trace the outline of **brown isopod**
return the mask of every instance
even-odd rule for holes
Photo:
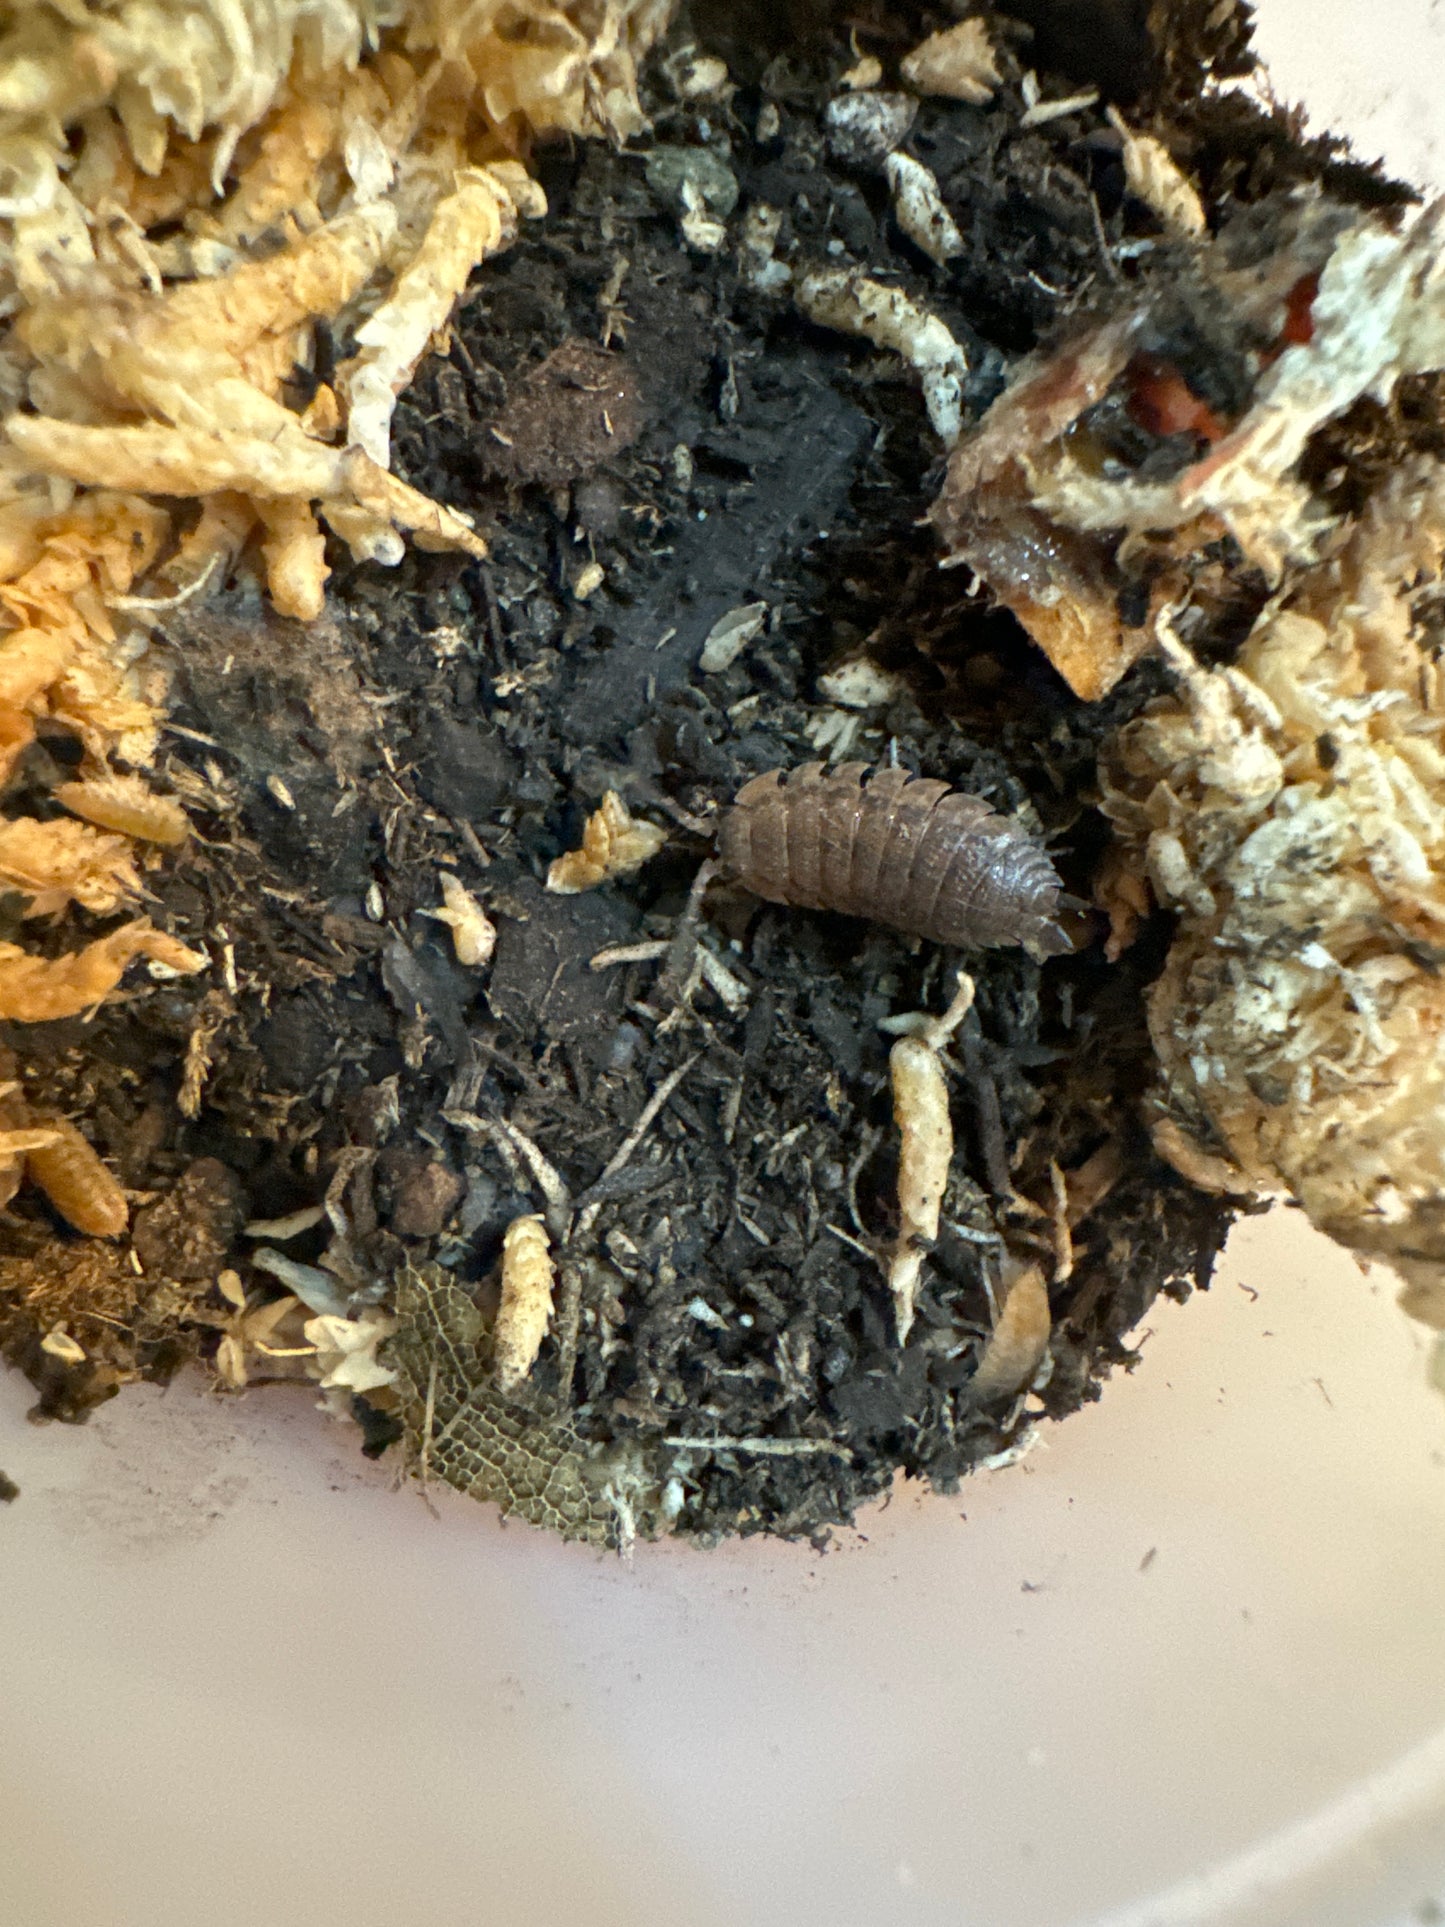
[[[866,918],[915,936],[962,948],[1020,945],[1037,955],[1061,954],[1073,946],[1056,918],[1061,906],[1061,883],[1039,841],[994,811],[983,799],[895,768],[869,772],[864,763],[845,764],[829,774],[816,761],[789,772],[775,769],[746,783],[723,818],[718,841],[719,859],[751,892],[770,901]]]

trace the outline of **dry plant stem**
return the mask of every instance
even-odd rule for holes
[[[645,1106],[632,1130],[604,1169],[601,1179],[612,1179],[628,1163],[662,1109],[696,1062],[701,1053],[694,1053],[668,1075],[657,1088]]]
[[[1061,1283],[1073,1275],[1074,1255],[1070,1224],[1068,1188],[1064,1173],[1056,1160],[1051,1159],[1049,1166],[1053,1206],[1053,1225],[1055,1252],[1055,1283]]]
[[[807,1438],[731,1437],[708,1438],[667,1435],[662,1442],[670,1447],[696,1452],[738,1452],[758,1456],[793,1457],[819,1454],[848,1455],[855,1449],[845,1443]]]
[[[509,1121],[500,1117],[470,1116],[460,1113],[448,1113],[448,1120],[493,1138],[510,1163],[519,1160],[524,1164],[546,1200],[548,1224],[555,1236],[564,1236],[572,1209],[570,1191],[555,1167],[530,1137]]]
[[[961,971],[954,997],[941,1019],[918,1018],[915,1033],[901,1038],[889,1053],[895,1117],[901,1136],[898,1181],[899,1232],[887,1270],[899,1341],[905,1344],[913,1322],[924,1253],[937,1238],[942,1202],[951,1166],[954,1144],[947,1087],[938,1055],[972,1007],[975,991],[973,979]]]
[[[1015,1195],[997,1088],[984,1055],[981,1033],[976,1023],[963,1027],[962,1044],[964,1074],[973,1102],[974,1120],[989,1187],[999,1201],[1011,1201]]]
[[[706,891],[719,872],[719,867],[711,858],[701,864],[692,882],[686,904],[666,951],[666,961],[657,983],[657,996],[664,1005],[678,1000],[683,994],[684,987],[692,978],[699,941],[698,934]]]
[[[594,1190],[614,1177],[628,1164],[663,1108],[703,1053],[698,1052],[687,1058],[663,1079],[645,1105],[632,1129],[598,1178]],[[574,1236],[578,1242],[590,1232],[601,1206],[597,1202],[585,1204],[577,1220]]]
[[[576,1366],[583,1293],[583,1276],[581,1267],[575,1263],[564,1263],[560,1271],[560,1290],[555,1319],[556,1340],[558,1357],[558,1402],[564,1410],[572,1402],[572,1387]]]
[[[435,1427],[436,1388],[439,1365],[439,1360],[433,1356],[429,1372],[421,1443],[419,1479],[424,1494],[429,1481],[431,1445]]]
[[[658,961],[666,955],[670,946],[667,940],[649,940],[631,944],[609,946],[597,952],[589,961],[589,968],[594,972],[625,965]]]

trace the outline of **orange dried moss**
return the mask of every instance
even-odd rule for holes
[[[39,1022],[80,1015],[100,1004],[119,984],[128,964],[140,955],[150,958],[177,972],[188,975],[205,967],[207,959],[143,919],[127,924],[78,951],[53,959],[28,954],[14,944],[0,944],[0,1019],[23,1022]]]
[[[180,847],[189,835],[189,822],[183,809],[171,799],[154,794],[142,777],[106,772],[57,786],[51,794],[58,803],[86,821],[124,837],[171,847]]]
[[[50,1141],[26,1153],[26,1175],[42,1190],[56,1210],[77,1230],[87,1235],[104,1238],[118,1237],[129,1224],[129,1208],[124,1191],[86,1138],[73,1124],[61,1119],[47,1119],[43,1121]]]

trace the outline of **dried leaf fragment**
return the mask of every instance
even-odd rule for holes
[[[970,18],[928,37],[901,61],[901,72],[905,81],[921,93],[959,100],[977,105],[987,102],[1002,80],[986,24],[979,18]]]
[[[397,1319],[376,1307],[368,1307],[354,1318],[324,1314],[308,1319],[302,1328],[306,1343],[315,1350],[307,1369],[328,1396],[324,1402],[342,1416],[350,1416],[350,1402],[353,1396],[368,1396],[396,1383],[396,1372],[379,1361],[378,1347],[396,1332]]]
[[[733,665],[746,647],[762,630],[768,619],[769,605],[762,600],[735,607],[717,620],[705,639],[699,663],[699,670],[705,674],[720,673]]]
[[[591,1448],[566,1424],[506,1398],[497,1390],[483,1345],[481,1313],[453,1276],[432,1265],[419,1271],[405,1264],[395,1278],[398,1329],[387,1348],[387,1360],[398,1372],[397,1394],[404,1423],[410,1464],[423,1476],[438,1477],[465,1493],[557,1531],[566,1538],[618,1547],[639,1529],[649,1529],[658,1498],[657,1482],[641,1453]]]
[[[49,1331],[41,1341],[41,1350],[48,1355],[56,1358],[66,1365],[73,1366],[85,1363],[87,1355],[84,1348],[66,1330],[63,1324],[58,1324]]]
[[[555,860],[549,868],[546,888],[557,894],[577,894],[612,878],[633,873],[658,852],[667,841],[667,832],[655,825],[633,818],[621,796],[616,791],[607,791],[599,808],[586,819],[581,847]]]
[[[992,1333],[970,1384],[975,1399],[990,1401],[1014,1395],[1026,1388],[1033,1380],[1047,1352],[1052,1328],[1052,1315],[1043,1272],[1036,1263],[1019,1267],[1007,1291]]]
[[[44,1193],[59,1214],[77,1230],[89,1236],[105,1238],[119,1237],[129,1223],[129,1205],[121,1186],[83,1134],[70,1122],[60,1119],[36,1119],[50,1135],[51,1142],[26,1152],[26,1174]]]
[[[1107,117],[1122,139],[1126,182],[1129,192],[1152,209],[1164,226],[1184,235],[1197,237],[1207,233],[1207,216],[1197,191],[1159,139],[1131,130],[1116,109],[1110,106]]]
[[[223,1312],[196,1312],[197,1321],[220,1327],[222,1334],[213,1363],[218,1377],[225,1388],[238,1391],[246,1388],[259,1361],[278,1351],[283,1358],[296,1358],[299,1348],[285,1344],[282,1329],[289,1321],[295,1329],[303,1308],[292,1294],[270,1301],[262,1293],[248,1298],[238,1273],[225,1268],[216,1279],[216,1287],[229,1309]],[[304,1349],[307,1355],[313,1350],[309,1343]]]
[[[29,954],[14,944],[0,944],[0,1018],[23,1022],[39,1022],[80,1015],[99,1004],[117,987],[129,962],[144,955],[182,974],[191,974],[205,967],[208,959],[143,919],[125,925],[79,951],[51,959]]]
[[[1042,96],[1035,73],[1029,72],[1024,76],[1023,87],[1025,110],[1020,118],[1019,127],[1026,129],[1036,127],[1090,107],[1098,101],[1098,90],[1091,87],[1079,93],[1063,97],[1047,99]]]
[[[512,1392],[531,1372],[552,1317],[555,1274],[544,1220],[536,1214],[515,1218],[504,1234],[501,1285],[501,1298],[493,1333],[494,1377],[499,1391]]]
[[[864,91],[878,86],[883,79],[883,64],[875,55],[860,55],[853,66],[842,73],[839,77],[841,84],[854,91]]]

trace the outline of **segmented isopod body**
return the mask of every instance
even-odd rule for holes
[[[1061,883],[1039,841],[994,811],[983,799],[898,769],[869,770],[859,762],[826,773],[819,762],[788,771],[775,770],[746,783],[722,821],[718,846],[721,860],[749,890],[770,901],[862,917],[936,942],[965,948],[1023,945],[1036,954],[1059,954],[1072,946],[1057,921]]]

